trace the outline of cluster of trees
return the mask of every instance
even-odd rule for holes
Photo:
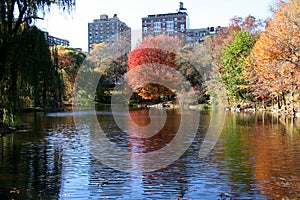
[[[121,39],[116,46],[108,46],[104,44],[95,45],[92,53],[92,61],[101,75],[96,94],[96,101],[109,103],[115,86],[127,71],[128,76],[126,81],[135,90],[131,100],[138,102],[150,101],[155,102],[174,100],[179,94],[180,89],[182,97],[189,99],[190,92],[187,88],[183,93],[182,89],[187,85],[183,81],[188,81],[192,89],[198,93],[197,104],[209,101],[217,101],[221,94],[217,94],[221,86],[226,89],[227,102],[229,106],[240,104],[244,102],[260,102],[262,107],[273,105],[273,109],[279,109],[283,108],[294,112],[299,104],[299,97],[300,71],[299,67],[300,21],[300,2],[296,0],[278,1],[273,7],[273,17],[264,22],[250,15],[245,18],[236,17],[232,18],[228,27],[219,30],[218,35],[207,36],[203,42],[191,48],[181,44],[181,40],[162,35],[147,38],[140,42],[135,49],[128,54],[119,50],[127,46]],[[169,83],[183,82],[182,87],[176,91],[166,87]],[[172,70],[164,71],[165,66],[175,69],[185,78],[180,80]],[[166,84],[158,84],[154,77],[164,76]],[[70,97],[71,85],[67,93]],[[139,73],[138,68],[144,70]],[[70,74],[67,69],[66,74]],[[149,83],[143,85],[145,81]]]
[[[201,63],[210,61],[211,65],[211,73],[219,72],[221,76],[215,77],[212,74],[212,79],[207,82],[212,94],[215,87],[217,78],[223,84],[226,90],[229,105],[240,104],[246,101],[261,102],[262,107],[272,106],[273,109],[282,109],[288,112],[295,112],[299,105],[300,67],[300,62],[299,58],[300,54],[300,2],[297,0],[291,0],[287,1],[279,1],[272,9],[273,13],[273,17],[265,22],[265,24],[251,16],[244,18],[234,17],[231,21],[230,25],[225,29],[220,30],[218,36],[213,38],[206,38],[204,45],[200,47],[202,51],[206,52],[206,56],[203,57]]]
[[[248,70],[251,92],[260,97],[263,99],[276,99],[278,110],[282,107],[291,109],[295,108],[293,104],[299,100],[300,72],[300,15],[300,2],[296,0],[292,0],[288,1],[280,1],[274,11],[274,18],[268,21],[265,31],[261,33],[259,38],[253,48],[248,60]]]
[[[98,85],[95,100],[101,102],[109,102],[115,85],[126,72],[131,72],[142,66],[148,68],[137,76],[133,73],[129,73],[128,83],[134,90],[133,101],[150,101],[155,102],[173,100],[180,94],[178,92],[154,81],[141,86],[141,80],[149,80],[153,77],[163,76],[169,82],[182,82],[180,97],[188,99],[191,93],[190,89],[198,93],[197,103],[202,103],[211,100],[217,100],[219,88],[224,87],[227,93],[228,105],[239,104],[246,101],[262,102],[264,107],[270,105],[279,109],[284,108],[293,111],[299,106],[300,66],[300,2],[296,0],[280,1],[273,7],[273,16],[265,22],[256,19],[251,15],[244,19],[237,17],[232,18],[228,27],[220,29],[217,36],[207,36],[203,42],[193,47],[182,46],[180,39],[164,36],[150,37],[140,42],[136,48],[128,54],[124,51],[129,44],[121,40],[114,46],[108,46],[104,44],[95,45],[91,54],[94,55],[91,61],[96,66],[95,70],[101,72],[101,78]],[[53,3],[65,10],[70,10],[75,4],[74,0],[51,1],[47,0],[32,1],[26,0],[0,1],[0,120],[13,125],[15,118],[15,113],[24,107],[31,107],[54,108],[59,107],[63,101],[72,101],[72,90],[77,72],[86,56],[81,52],[69,47],[55,47],[49,48],[44,33],[33,25],[33,21],[39,18],[37,14],[44,13]],[[185,79],[180,78],[171,70],[164,71],[166,66],[179,72]]]
[[[133,100],[139,99],[135,97],[138,96],[145,100],[155,103],[166,101],[174,100],[178,98],[188,104],[197,103],[203,100],[204,93],[200,92],[204,90],[202,73],[196,69],[197,63],[193,61],[195,55],[192,48],[182,46],[182,42],[180,39],[171,37],[164,35],[159,35],[154,37],[148,37],[138,44],[136,48],[128,54],[128,65],[127,69],[128,73],[128,83],[134,90]],[[194,99],[195,92],[197,93],[199,99]]]
[[[250,15],[243,19],[239,17],[232,18],[228,27],[220,30],[217,36],[213,35],[205,38],[204,42],[192,48],[186,47],[182,47],[178,39],[164,36],[151,37],[144,40],[128,55],[128,71],[135,69],[142,66],[147,66],[147,69],[137,75],[132,74],[129,78],[129,84],[135,89],[135,93],[143,99],[160,99],[162,97],[175,97],[178,91],[170,90],[162,85],[151,83],[138,87],[141,80],[151,80],[152,76],[157,76],[163,72],[156,68],[161,65],[173,68],[180,72],[198,93],[198,102],[205,102],[210,96],[210,100],[216,101],[220,94],[216,94],[221,86],[226,89],[227,102],[229,106],[240,104],[247,102],[247,106],[260,106],[264,108],[271,105],[273,109],[281,109],[287,112],[300,112],[299,105],[299,97],[300,73],[299,62],[300,51],[299,47],[300,41],[300,2],[297,0],[290,0],[288,1],[279,1],[273,7],[273,17],[263,22]],[[179,81],[170,74],[164,72],[165,79],[171,82]],[[188,98],[188,90],[186,95]]]
[[[163,36],[159,36],[152,38],[148,38],[141,42],[129,55],[128,66],[127,70],[135,69],[138,66],[147,65],[149,70],[143,72],[144,76],[130,77],[130,83],[133,87],[141,78],[148,79],[158,71],[152,72],[153,65],[166,65],[179,71],[190,83],[199,95],[198,102],[204,102],[209,94],[211,100],[218,97],[216,93],[220,87],[224,87],[226,91],[227,103],[229,106],[246,103],[251,106],[258,106],[255,102],[259,102],[259,106],[265,107],[270,106],[274,109],[282,109],[288,112],[295,112],[299,105],[300,67],[300,62],[299,58],[300,54],[300,2],[297,0],[289,0],[287,1],[279,1],[272,7],[273,17],[263,22],[250,15],[245,18],[236,17],[232,18],[228,27],[220,29],[217,36],[213,35],[205,38],[204,42],[192,48],[180,46],[180,41],[175,38],[171,39]],[[144,99],[155,99],[165,96],[175,96],[174,92],[160,85],[154,84],[148,84],[135,90],[135,92]],[[172,76],[166,75],[168,81],[179,81],[175,79],[172,80]]]
[[[57,59],[53,59],[56,55],[57,51],[52,51],[49,47],[43,32],[33,25],[34,20],[39,19],[38,13],[45,14],[52,4],[56,4],[61,8],[65,10],[70,10],[75,4],[75,0],[62,0],[58,1],[46,0],[4,0],[0,2],[0,93],[0,120],[8,124],[15,124],[16,116],[17,111],[27,106],[49,108],[57,107],[62,100],[62,94],[61,89],[62,81],[58,66]]]

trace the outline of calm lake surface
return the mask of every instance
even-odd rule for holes
[[[192,111],[201,113],[197,135],[190,147],[177,161],[162,169],[145,173],[126,173],[109,168],[93,157],[82,142],[78,133],[74,124],[73,116],[71,112],[45,114],[39,113],[35,119],[32,114],[24,114],[22,120],[31,126],[31,131],[17,132],[0,138],[0,199],[283,199],[300,199],[300,119],[297,119],[292,123],[276,116],[259,113],[253,114],[227,112],[224,127],[218,142],[210,153],[203,159],[199,159],[199,151],[210,120],[210,111]],[[180,113],[176,110],[168,110],[167,120],[163,132],[144,141],[138,141],[131,138],[119,129],[114,120],[110,110],[102,108],[97,113],[97,117],[101,126],[112,142],[136,152],[147,152],[161,148],[172,140],[180,122]],[[149,124],[148,110],[131,110],[129,115],[124,115],[125,119],[131,116],[136,123],[143,125]]]

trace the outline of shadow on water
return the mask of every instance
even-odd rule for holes
[[[300,199],[300,149],[299,120],[292,123],[282,124],[276,117],[269,115],[237,113],[227,113],[224,129],[218,142],[210,154],[203,159],[198,159],[199,151],[210,120],[210,113],[206,111],[201,111],[198,133],[191,146],[178,160],[162,169],[151,172],[130,173],[120,172],[107,167],[93,157],[82,143],[74,124],[73,113],[68,112],[37,116],[36,120],[28,113],[23,116],[24,121],[32,125],[32,131],[11,134],[0,139],[0,199],[88,199],[101,199],[105,198],[118,199],[240,199],[279,199],[283,198]],[[133,152],[150,152],[161,148],[172,140],[180,122],[180,113],[176,110],[169,110],[166,124],[160,132],[151,138],[143,139],[129,136],[117,127],[110,110],[101,108],[97,113],[98,120],[112,142]],[[145,126],[149,123],[148,110],[131,110],[129,115],[121,113],[126,121],[130,116],[137,124]],[[88,115],[91,113],[83,112],[75,114]],[[132,131],[129,126],[127,131]]]

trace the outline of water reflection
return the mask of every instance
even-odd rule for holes
[[[228,193],[227,199],[279,199],[283,198],[300,199],[300,150],[299,119],[291,123],[275,116],[258,114],[226,113],[226,122],[220,139],[211,153],[203,159],[199,159],[199,151],[210,120],[210,112],[202,112],[197,136],[187,152],[171,165],[157,171],[145,173],[125,173],[114,170],[104,165],[98,160],[91,156],[81,141],[70,113],[56,113],[45,116],[41,114],[36,119],[30,114],[26,114],[23,119],[33,127],[29,132],[16,133],[0,138],[0,199],[102,199],[106,198],[115,199],[221,199],[221,194]],[[180,113],[175,110],[168,112],[167,123],[162,131],[156,136],[146,139],[130,137],[126,133],[119,130],[110,111],[102,110],[96,113],[101,126],[108,135],[110,140],[120,146],[135,152],[150,152],[160,148],[170,142],[178,128],[180,120]],[[146,126],[149,121],[147,110],[131,110],[129,115],[123,118],[130,117],[137,123]],[[87,117],[90,113],[84,113]]]
[[[0,138],[0,172],[1,186],[0,195],[1,199],[41,199],[58,198],[58,195],[61,183],[62,161],[62,149],[58,146],[55,145],[55,141],[48,140],[44,133],[41,128],[45,128],[47,122],[41,122],[44,118],[39,118],[36,122],[34,129],[37,130],[36,135],[31,132],[13,133],[13,134]]]
[[[145,138],[141,136],[148,134],[146,133],[138,132],[141,137],[137,137],[131,136],[129,142],[130,149],[132,152],[139,153],[145,153],[163,148],[165,146],[170,143],[170,142],[173,138],[177,132],[180,124],[181,114],[176,110],[169,110],[167,113],[167,117],[166,122],[164,126],[161,130],[158,130],[158,133],[153,136],[149,138]],[[130,113],[130,117],[137,125],[141,126],[145,126],[149,124],[150,122],[149,113],[149,109],[144,109],[142,110],[131,110]],[[140,130],[135,130],[134,128],[130,127],[128,127],[128,132],[137,132]],[[128,120],[130,120],[129,117]]]
[[[284,124],[276,123],[271,123],[273,120],[262,120],[261,118],[257,118],[257,125],[253,132],[257,137],[253,137],[253,151],[251,156],[254,157],[254,174],[258,186],[267,197],[271,195],[275,198],[281,198],[300,199],[300,156],[299,133],[299,129],[293,126],[289,123]]]
[[[222,138],[224,141],[224,149],[222,155],[226,161],[226,167],[230,174],[231,181],[236,183],[231,190],[240,193],[241,191],[256,191],[260,192],[262,196],[278,199],[287,198],[292,199],[296,199],[300,198],[300,145],[299,128],[295,125],[300,122],[293,122],[295,126],[291,126],[291,122],[280,123],[280,117],[272,115],[264,115],[234,114],[230,113],[227,119],[226,127]]]

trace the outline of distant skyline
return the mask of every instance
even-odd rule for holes
[[[107,14],[110,18],[115,14],[117,14],[120,20],[126,23],[134,31],[142,28],[142,18],[152,14],[173,13],[178,9],[180,0],[125,0],[111,0],[107,1],[101,0],[77,0],[75,9],[70,14],[59,11],[53,6],[49,15],[46,13],[44,20],[37,20],[36,25],[53,36],[69,40],[72,47],[81,48],[85,51],[87,51],[88,45],[88,23],[99,18],[101,14]],[[276,1],[272,0],[216,0],[201,1],[199,0],[182,0],[190,19],[190,28],[203,28],[213,26],[227,26],[231,17],[238,16],[244,18],[250,14],[259,19],[265,19],[272,16],[269,7]]]

